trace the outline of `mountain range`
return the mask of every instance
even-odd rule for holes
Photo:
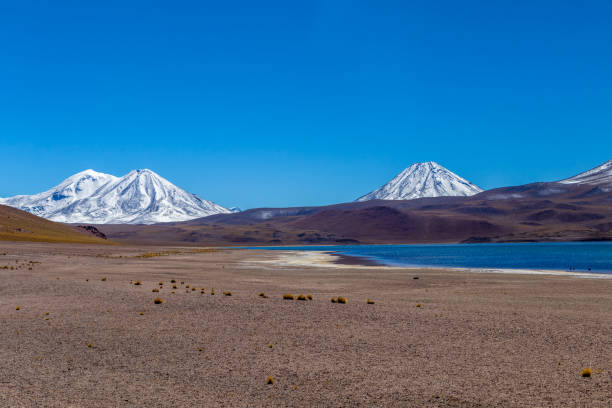
[[[485,191],[434,162],[414,163],[382,187],[360,198],[356,202],[321,207],[267,208],[248,210],[228,209],[189,193],[149,170],[134,170],[121,178],[87,169],[70,177],[55,187],[40,194],[0,199],[0,203],[21,209],[50,220],[68,223],[93,224],[148,224],[165,223],[177,233],[168,235],[169,241],[194,242],[260,242],[264,243],[321,242],[338,239],[374,242],[381,242],[381,234],[392,240],[436,240],[436,236],[444,236],[452,241],[488,236],[496,232],[498,239],[509,239],[505,234],[529,229],[546,235],[552,222],[579,223],[585,234],[571,232],[572,236],[599,236],[612,230],[608,225],[607,212],[611,207],[609,194],[612,190],[612,159],[596,168],[558,182],[534,183],[523,186],[501,188]],[[101,229],[109,232],[110,238],[131,236],[127,231],[139,231],[133,237],[140,241],[144,230],[118,226]],[[228,234],[217,234],[222,228],[207,231],[210,224],[241,227]],[[267,227],[248,232],[242,227],[264,223]],[[168,233],[163,225],[156,236],[161,237]],[[268,236],[260,231],[278,227]],[[282,231],[287,228],[295,234],[292,238]],[[401,217],[391,223],[389,214]],[[540,209],[538,213],[530,213],[531,209]],[[182,228],[190,232],[186,237]],[[353,226],[346,230],[347,223]]]
[[[203,199],[176,186],[154,172],[146,169],[132,171],[123,177],[119,177],[90,170],[83,171],[68,178],[58,185],[42,193],[31,195],[24,195],[0,199],[0,203],[26,211],[49,220],[68,223],[119,224],[147,224],[182,221],[224,213],[230,213],[231,211],[217,204]]]

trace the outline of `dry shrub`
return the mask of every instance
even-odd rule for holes
[[[333,297],[329,300],[331,300],[331,303],[336,303],[338,302],[337,298]]]
[[[294,295],[290,294],[284,294],[283,297],[284,300],[293,300],[295,299]]]
[[[102,279],[100,280],[104,282],[108,280],[107,279],[106,277],[102,277],[104,278],[100,278]]]
[[[311,294],[307,294],[306,297],[308,300],[313,300],[313,296]]]
[[[224,291],[223,294],[225,296],[232,296],[232,292],[230,291]]]
[[[375,304],[375,301],[371,299],[367,298],[369,299],[366,299],[366,304]]]
[[[211,294],[210,292],[211,295],[215,295],[215,291],[213,287],[211,290]]]
[[[184,287],[189,288],[190,288],[190,285],[189,284]]]
[[[134,282],[134,285],[138,286],[142,285],[142,282],[140,280],[136,280],[138,281]]]
[[[204,350],[201,346],[198,350],[200,352],[202,352]]]
[[[269,348],[273,348],[273,344],[271,342],[269,345]]]
[[[88,345],[88,348],[93,348],[94,344],[93,346],[93,343],[88,343],[87,347]]]
[[[421,308],[422,306],[422,304],[421,303],[417,303],[416,306],[417,308]]]
[[[266,380],[266,384],[270,384],[270,385],[274,383],[274,381],[273,377],[269,376],[268,376]]]
[[[169,282],[174,283],[176,283],[176,281],[177,280],[173,279]]]
[[[196,291],[196,287],[192,287],[192,291]]]
[[[175,284],[173,284],[172,287],[173,289],[177,289],[177,285]]]
[[[143,314],[144,316],[144,311],[143,313],[142,311],[138,314],[142,316]]]
[[[589,378],[591,377],[593,373],[592,369],[587,367],[587,368],[582,369],[581,374],[582,377]]]
[[[16,310],[18,311],[22,308],[20,306],[16,306]]]
[[[344,297],[338,297],[337,300],[338,303],[345,304],[348,302],[346,298]]]
[[[258,295],[259,297],[264,298],[268,298],[268,297],[264,292],[260,292]]]
[[[165,301],[164,300],[158,297],[159,298],[155,298],[153,302],[155,303],[153,304],[161,304]]]
[[[152,292],[159,292],[159,289],[155,288],[154,289],[153,287]]]
[[[305,295],[301,294],[300,293],[297,297],[297,300],[306,301],[307,299]]]
[[[164,282],[159,282],[158,284],[161,286],[163,286]]]

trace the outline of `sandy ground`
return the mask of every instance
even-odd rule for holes
[[[244,406],[575,406],[606,407],[612,405],[612,280],[556,276],[473,273],[445,270],[410,270],[395,268],[332,265],[329,255],[317,254],[315,260],[277,251],[225,250],[195,253],[190,249],[145,259],[136,255],[165,249],[0,242],[0,407]],[[284,293],[313,294],[313,301],[281,300]],[[348,304],[331,304],[330,296],[346,296]],[[581,378],[580,371],[587,366],[595,371],[591,378]],[[178,287],[172,295],[170,280],[176,278]],[[160,306],[152,302],[157,295],[165,300]],[[160,294],[151,291],[164,281]],[[366,305],[365,298],[376,300],[376,305]],[[268,376],[274,377],[274,384],[265,384]],[[262,290],[269,298],[257,297]],[[230,289],[232,297],[221,295]],[[139,287],[129,282],[141,280]]]

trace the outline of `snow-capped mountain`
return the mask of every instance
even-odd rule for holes
[[[567,179],[559,181],[559,183],[568,184],[584,184],[597,185],[612,189],[612,159],[605,163],[592,169]]]
[[[118,224],[150,224],[164,222],[184,221],[221,213],[229,213],[229,210],[210,201],[205,200],[180,188],[148,169],[134,170],[120,178],[111,175],[88,170],[73,175],[54,188],[39,194],[29,196],[25,195],[0,199],[0,204],[15,207],[54,221],[71,223]]]
[[[357,199],[356,201],[365,201],[377,199],[390,200],[407,200],[426,197],[457,196],[470,196],[479,193],[483,190],[440,165],[434,162],[427,162],[423,163],[416,163],[407,168],[386,184],[376,190]]]

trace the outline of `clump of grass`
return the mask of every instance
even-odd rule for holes
[[[268,298],[268,297],[264,292],[260,292],[258,295],[259,297],[264,298]]]
[[[175,291],[171,291],[171,294],[175,294],[176,292]]]
[[[417,303],[416,306],[417,308],[421,308],[422,306],[422,304],[421,303]]]
[[[155,288],[153,288],[152,291],[153,292],[157,293],[158,291],[159,293],[159,289]]]
[[[211,294],[210,292],[211,295],[215,295],[215,291],[213,287],[211,290]]]
[[[177,289],[177,285],[175,284],[173,284],[172,287],[173,289]]]
[[[45,312],[45,314],[47,317],[50,313],[49,312]]]
[[[337,302],[341,304],[346,304],[348,302],[346,298],[344,297],[339,296],[337,299]]]
[[[138,314],[142,316],[143,314],[144,316],[144,311],[143,313],[142,311]]]
[[[93,348],[94,347],[93,343],[88,343],[87,347],[88,345],[88,348]]]
[[[266,384],[269,384],[270,385],[274,384],[274,378],[270,376],[268,376],[266,380]]]
[[[165,283],[160,281],[158,284],[160,285],[158,286],[163,286],[164,284]]]
[[[375,301],[371,299],[367,298],[369,299],[366,299],[366,304],[375,304]]]
[[[102,277],[104,278],[100,278],[102,279],[100,280],[104,282],[108,280],[107,279],[106,277]]]
[[[273,344],[271,342],[269,345],[269,348],[273,348]]]
[[[300,293],[297,297],[297,300],[306,301],[307,299],[305,295],[301,294]]]
[[[158,297],[156,298],[155,298],[153,302],[155,303],[153,304],[161,304],[165,301],[164,300]]]
[[[307,294],[306,296],[307,300],[313,300],[313,296],[311,294]]]
[[[225,296],[232,296],[232,292],[230,291],[224,291],[223,294]]]
[[[20,306],[16,306],[16,310],[18,311],[22,308]]]
[[[192,287],[192,291],[196,291],[196,287]]]
[[[142,282],[139,280],[138,280],[134,282],[134,285],[138,286],[142,285]]]
[[[294,295],[290,294],[284,294],[283,297],[284,300],[293,300],[295,299]]]
[[[190,288],[190,285],[188,284],[184,287],[189,288]]]
[[[203,294],[205,294],[205,290],[203,289],[201,289],[200,293]]]
[[[333,297],[329,300],[331,300],[331,303],[337,303],[338,301],[338,299],[334,297]]]
[[[200,352],[202,352],[204,350],[201,346],[198,350]]]
[[[583,369],[582,368],[581,375],[582,377],[589,378],[592,376],[593,372],[594,371],[590,368],[588,367]]]
[[[174,283],[176,283],[176,281],[177,280],[173,279],[169,282]]]
[[[181,285],[184,285],[186,283],[183,281],[181,281]]]

